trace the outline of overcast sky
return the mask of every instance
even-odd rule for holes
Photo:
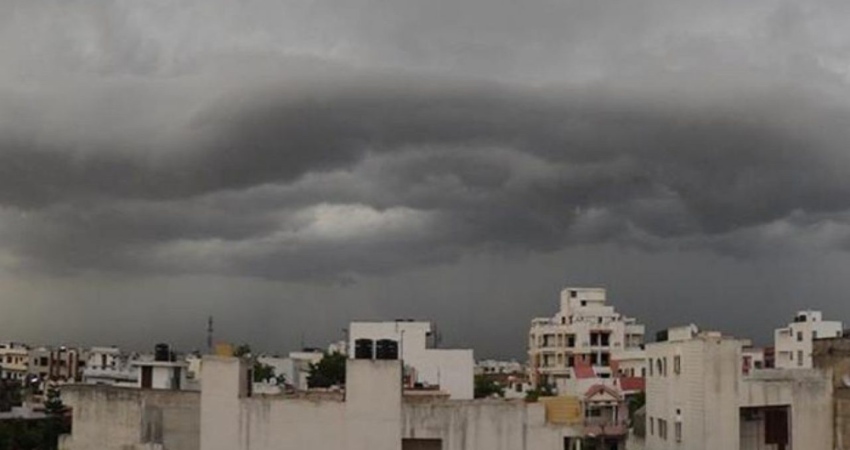
[[[446,345],[476,348],[477,357],[522,357],[530,318],[555,314],[563,286],[605,286],[614,305],[655,329],[691,322],[763,342],[798,309],[819,308],[832,318],[850,321],[850,8],[848,1],[696,0],[594,1],[584,0],[111,0],[5,0],[0,10],[0,339],[41,343],[118,344],[142,349],[164,340],[186,350],[204,346],[206,316],[215,315],[217,337],[276,353],[340,338],[349,320],[409,317],[436,320]]]

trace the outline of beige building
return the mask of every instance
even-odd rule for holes
[[[611,378],[617,373],[612,368],[612,362],[618,353],[637,362],[637,366],[629,366],[634,376],[640,376],[643,359],[640,348],[644,341],[645,327],[632,318],[624,316],[607,304],[605,288],[579,288],[569,287],[562,290],[560,300],[560,309],[553,317],[532,319],[528,344],[529,361],[533,384],[558,386],[563,380],[592,377],[601,378]],[[640,356],[634,358],[636,351]]]
[[[26,376],[29,369],[29,351],[28,347],[22,344],[14,343],[5,343],[0,345],[0,376],[4,379],[22,381]]]
[[[824,321],[820,311],[807,310],[798,312],[791,323],[784,327],[775,330],[774,336],[775,358],[775,368],[802,368],[807,369],[813,367],[812,360],[813,341],[817,339],[841,337],[844,325],[839,321]]]
[[[832,375],[834,423],[834,432],[833,437],[835,450],[850,450],[850,338],[842,337],[825,339],[816,339],[813,344],[813,363],[816,368],[829,371]]]
[[[656,450],[676,449],[703,450],[717,449],[732,450],[780,449],[789,450],[832,450],[832,386],[826,373],[816,370],[753,370],[746,376],[741,368],[743,348],[750,342],[724,336],[716,332],[700,332],[693,326],[672,329],[662,335],[663,341],[646,345],[648,370],[646,402],[646,448]]]

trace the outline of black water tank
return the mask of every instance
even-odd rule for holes
[[[355,344],[354,355],[355,359],[373,359],[373,340],[369,339],[356,339]]]
[[[155,361],[170,361],[170,349],[168,344],[161,344],[156,344],[155,348],[154,357]]]
[[[383,360],[398,360],[398,342],[394,340],[388,339],[382,339],[377,341],[376,346],[376,359]]]

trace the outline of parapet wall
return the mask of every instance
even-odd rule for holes
[[[60,450],[124,450],[128,448],[159,446],[165,450],[200,450],[200,396],[198,392],[153,390],[104,386],[74,385],[62,387],[62,398],[64,403],[73,408],[73,434],[62,439]]]

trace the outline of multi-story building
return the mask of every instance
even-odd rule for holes
[[[791,323],[787,326],[776,330],[774,334],[775,359],[774,363],[776,368],[812,368],[812,351],[814,339],[842,337],[843,324],[839,321],[824,321],[820,311],[807,310],[798,312]]]
[[[599,378],[611,378],[618,372],[612,369],[612,355],[620,354],[626,359],[637,361],[637,366],[628,366],[630,376],[638,376],[643,372],[641,346],[644,340],[645,327],[634,319],[616,312],[614,308],[606,304],[606,290],[602,288],[577,288],[569,287],[561,291],[560,310],[552,318],[536,318],[532,320],[528,344],[532,383],[538,386],[543,385],[558,386],[559,381],[584,377]]]
[[[81,381],[82,371],[80,352],[77,348],[63,347],[55,348],[41,347],[30,350],[29,355],[28,373],[44,380],[67,382]]]
[[[724,336],[717,332],[700,332],[693,326],[675,328],[659,335],[660,342],[646,344],[648,376],[646,382],[646,448],[656,450],[695,450],[722,449],[726,450],[787,449],[827,450],[832,448],[832,386],[825,372],[810,370],[753,369],[747,374],[742,371],[743,349],[750,345],[749,341]]]
[[[5,343],[0,345],[0,375],[3,379],[14,380],[25,380],[28,371],[29,357],[29,350],[26,345],[17,343]]]
[[[431,387],[437,388],[449,394],[451,399],[472,399],[474,395],[474,357],[472,349],[441,349],[433,348],[435,339],[432,323],[407,320],[398,320],[390,322],[352,322],[349,328],[349,349],[356,349],[349,352],[349,358],[356,357],[357,343],[367,341],[375,343],[388,340],[397,343],[399,356],[403,359],[410,386]]]

